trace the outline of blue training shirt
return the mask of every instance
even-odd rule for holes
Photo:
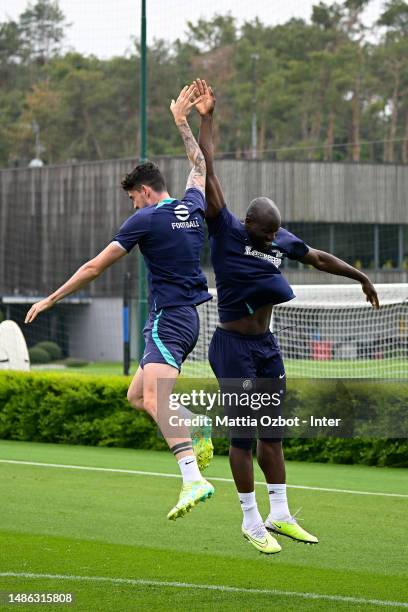
[[[145,207],[136,212],[123,223],[112,241],[129,252],[137,243],[143,256],[148,270],[149,302],[150,308],[154,310],[172,306],[197,305],[213,298],[208,292],[207,281],[200,267],[200,256],[204,240],[204,219],[206,203],[203,193],[198,188],[191,188],[186,190],[182,200],[166,199],[157,204]]]
[[[212,264],[215,272],[218,298],[218,309],[220,322],[234,321],[254,313],[259,308],[267,304],[279,304],[293,299],[295,296],[286,278],[281,274],[279,267],[284,257],[297,260],[305,256],[310,249],[302,240],[283,228],[279,228],[269,251],[262,252],[253,247],[248,234],[243,223],[224,206],[215,218],[207,218],[207,222],[209,233]]]

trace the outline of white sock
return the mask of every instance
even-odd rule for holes
[[[273,519],[282,521],[287,522],[292,522],[292,518],[288,506],[286,490],[286,484],[267,484],[268,491],[270,503],[270,515]]]
[[[179,460],[178,461],[183,479],[183,483],[194,481],[198,481],[202,479],[202,477],[197,464],[196,458],[193,454],[189,456],[186,456]]]
[[[246,493],[242,493],[238,492],[240,502],[243,513],[243,527],[246,529],[250,529],[258,525],[264,523],[258,509],[256,501],[255,492]]]

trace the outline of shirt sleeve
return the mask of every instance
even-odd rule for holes
[[[138,242],[148,233],[150,220],[150,215],[143,214],[143,208],[142,211],[138,211],[126,220],[119,229],[115,236],[112,238],[112,242],[117,244],[129,253]]]
[[[281,228],[280,233],[278,237],[277,243],[285,251],[288,258],[294,260],[298,260],[304,257],[308,253],[309,249],[308,245],[302,240],[298,237],[285,229]]]
[[[206,218],[208,228],[209,236],[214,236],[221,233],[231,226],[234,216],[228,209],[227,206],[224,206],[215,217]]]
[[[187,189],[182,199],[183,202],[191,203],[196,204],[199,208],[205,212],[207,209],[207,203],[204,195],[201,190],[194,187],[190,187],[192,188]]]

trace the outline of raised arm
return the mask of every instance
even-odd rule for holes
[[[202,99],[195,105],[201,117],[199,140],[199,145],[204,156],[207,168],[206,187],[205,193],[207,204],[207,218],[216,217],[221,209],[225,206],[225,201],[220,182],[214,171],[213,117],[213,113],[216,101],[212,89],[208,87],[205,81],[197,78],[195,82],[197,92]]]
[[[118,260],[127,254],[126,250],[115,244],[111,243],[95,257],[84,264],[69,278],[67,282],[60,287],[46,298],[34,304],[27,313],[25,320],[25,324],[32,323],[41,312],[49,309],[66,296],[71,294],[81,289],[101,275],[104,270]]]
[[[329,253],[315,249],[310,248],[308,253],[304,257],[300,259],[301,262],[312,265],[316,269],[355,280],[360,282],[367,301],[370,302],[374,309],[379,309],[379,300],[375,289],[369,278],[359,270],[351,266],[342,260]]]
[[[172,100],[170,108],[177,126],[181,135],[186,149],[186,153],[192,167],[191,171],[186,184],[186,189],[194,187],[205,193],[206,171],[206,165],[204,157],[194,136],[187,121],[187,117],[191,109],[200,99],[197,95],[196,89],[194,83],[192,85],[184,87],[176,101]]]

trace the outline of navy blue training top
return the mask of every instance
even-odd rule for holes
[[[204,218],[206,203],[203,193],[199,189],[191,188],[186,190],[182,200],[166,199],[157,204],[142,208],[127,219],[112,240],[128,252],[138,243],[148,269],[149,305],[151,309],[157,310],[165,307],[187,305],[197,305],[213,298],[208,292],[207,281],[200,267],[200,256],[204,240]]]
[[[216,217],[206,219],[209,231],[212,264],[215,272],[218,301],[218,309],[220,322],[234,321],[253,313],[259,308],[267,304],[279,304],[293,299],[295,296],[288,282],[279,270],[283,257],[297,260],[305,256],[310,249],[302,240],[283,228],[279,228],[269,251],[262,252],[253,247],[248,234],[243,223],[224,206]]]

